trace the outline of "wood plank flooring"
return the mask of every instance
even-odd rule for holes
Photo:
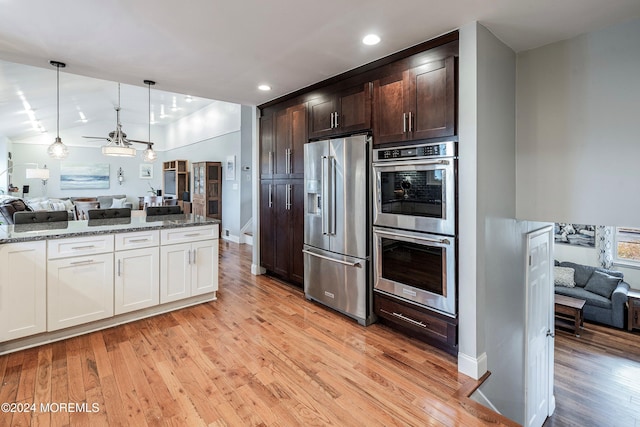
[[[35,404],[37,410],[14,413],[0,412],[0,426],[298,426],[302,425],[369,426],[497,426],[514,424],[467,398],[480,383],[458,373],[454,357],[378,325],[362,327],[354,321],[305,299],[301,291],[267,277],[250,275],[250,247],[221,241],[219,300],[74,338],[0,357],[0,403]],[[42,411],[39,404],[52,405],[50,411]],[[71,403],[73,410],[59,406]]]
[[[585,328],[580,331],[580,337],[576,337],[570,332],[556,330],[555,349],[555,385],[556,409],[554,415],[545,422],[544,427],[562,427],[566,426],[593,427],[615,426],[626,427],[640,427],[640,331],[636,330],[632,333],[628,331],[589,323],[585,323]]]

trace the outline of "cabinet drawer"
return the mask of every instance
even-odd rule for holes
[[[113,252],[114,248],[114,236],[110,234],[108,235],[103,235],[53,240],[48,240],[48,259],[54,259],[104,253]]]
[[[183,243],[202,240],[213,239],[218,239],[218,224],[210,226],[189,227],[183,228],[165,229],[161,230],[161,245]]]
[[[449,319],[444,316],[426,309],[422,309],[379,293],[374,293],[374,312],[384,321],[398,327],[402,331],[406,332],[410,335],[415,335],[417,338],[437,346],[453,354],[457,348],[457,334],[456,319]]]
[[[115,251],[143,248],[147,247],[158,246],[160,241],[160,235],[159,230],[148,230],[150,231],[145,231],[126,233],[115,234]]]

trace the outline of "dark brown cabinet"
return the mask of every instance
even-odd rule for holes
[[[194,214],[206,217],[218,219],[222,219],[222,166],[221,162],[197,162],[192,164],[194,185],[193,185],[192,208]]]
[[[377,79],[373,83],[373,145],[450,136],[455,135],[455,61],[453,55],[444,59],[430,62],[410,69]]]
[[[275,178],[304,178],[304,166],[303,147],[307,140],[307,121],[306,104],[299,104],[261,117],[260,142],[260,162],[262,179]]]
[[[262,180],[261,185],[261,207],[260,211],[261,225],[260,243],[261,247],[261,264],[264,268],[282,278],[298,285],[303,285],[304,269],[302,252],[303,246],[303,214],[304,204],[303,194],[304,182],[300,179],[292,179],[290,180]]]
[[[367,82],[333,94],[324,95],[309,101],[308,110],[309,129],[308,134],[309,138],[321,138],[341,134],[351,133],[371,129],[371,103],[372,83]]]

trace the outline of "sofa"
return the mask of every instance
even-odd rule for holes
[[[61,199],[44,197],[28,199],[23,199],[11,196],[3,196],[0,199],[0,221],[6,224],[14,224],[13,220],[15,212],[50,211],[67,211],[69,220],[80,219],[87,219],[86,210],[91,209],[126,208],[132,209],[134,205],[126,200],[126,195],[112,195],[92,197],[74,197]]]
[[[624,276],[621,272],[569,262],[560,262],[556,261],[554,269],[554,288],[556,294],[582,299],[586,301],[583,311],[585,320],[596,322],[619,328],[624,328],[625,314],[625,305],[630,285],[624,281]]]

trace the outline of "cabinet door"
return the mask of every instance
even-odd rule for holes
[[[289,200],[292,191],[287,181],[283,182],[275,182],[273,188],[274,224],[274,262],[273,271],[279,275],[285,277],[289,277],[290,264],[291,242],[290,215],[290,209]]]
[[[260,188],[260,258],[261,266],[268,270],[274,271],[274,218],[274,189],[272,181],[262,181]]]
[[[286,177],[289,173],[289,151],[291,147],[291,124],[289,111],[285,109],[276,112],[274,116],[274,145],[275,151],[273,155],[274,171],[274,177]]]
[[[159,247],[154,247],[115,252],[114,307],[115,315],[134,311],[159,304]]]
[[[455,90],[454,57],[449,57],[444,60],[430,63],[414,68],[409,71],[411,95],[411,110],[412,114],[410,123],[411,139],[423,139],[454,135],[455,115]]]
[[[217,291],[218,289],[218,266],[219,262],[218,255],[218,240],[205,240],[207,241],[193,242],[191,249],[192,253],[191,257],[191,296]]]
[[[308,133],[307,118],[306,103],[289,108],[291,133],[291,142],[289,156],[289,173],[288,177],[293,178],[304,178],[304,145],[308,140]]]
[[[273,139],[274,131],[274,126],[273,113],[260,118],[260,174],[261,178],[269,178],[273,175],[274,159],[274,143]]]
[[[407,116],[409,109],[409,103],[407,99],[407,88],[409,81],[404,77],[402,73],[398,73],[374,81],[373,86],[373,115],[374,119],[373,126],[373,146],[386,143],[403,141],[408,138],[407,131]]]
[[[323,96],[309,101],[308,109],[309,113],[309,131],[308,129],[309,138],[318,138],[331,135],[335,132],[334,125],[334,117],[338,109],[335,95]]]
[[[335,125],[338,133],[346,133],[371,129],[371,93],[372,83],[368,82],[363,85],[359,85],[341,92],[337,95],[338,115]]]
[[[165,303],[189,297],[191,290],[191,267],[190,263],[191,255],[191,243],[165,245],[160,247],[160,303]]]
[[[47,266],[47,299],[48,318],[47,331],[53,331],[114,316],[114,261],[113,253],[77,257],[49,260]]]
[[[0,245],[0,342],[19,338],[40,333],[46,331],[46,297],[47,293],[46,280],[46,241],[39,241]]]
[[[292,205],[290,210],[291,216],[291,224],[290,228],[291,238],[291,264],[289,278],[296,283],[302,285],[304,281],[304,259],[302,251],[304,244],[304,184],[303,180],[297,180],[292,183]]]

